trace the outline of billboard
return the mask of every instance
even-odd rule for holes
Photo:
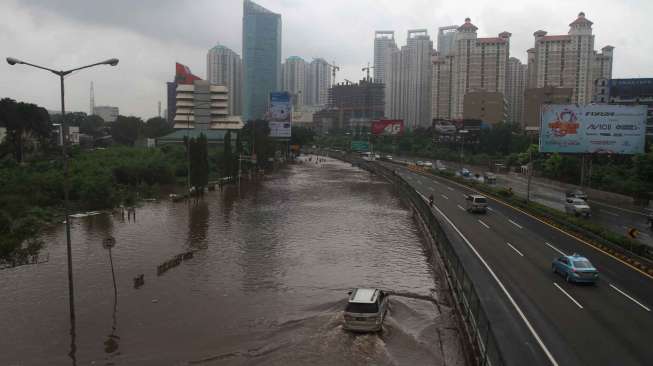
[[[372,134],[377,135],[388,135],[392,136],[399,135],[403,134],[404,126],[404,120],[376,120],[372,122],[371,129]]]
[[[553,153],[553,152],[587,154],[599,153],[610,154],[636,154],[644,152],[645,136],[646,106],[600,105],[588,105],[584,106],[570,105],[542,105],[540,132],[540,152]]]
[[[291,138],[291,120],[292,106],[290,93],[286,92],[272,92],[270,95],[270,106],[268,118],[270,130],[270,136],[280,138]]]

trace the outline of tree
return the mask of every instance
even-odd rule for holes
[[[91,115],[86,117],[81,121],[80,128],[80,133],[89,135],[95,138],[102,137],[103,133],[104,120],[100,117],[96,115]]]
[[[143,126],[143,122],[140,118],[131,116],[130,117],[118,116],[115,122],[111,123],[111,135],[116,143],[133,146],[140,136]]]
[[[11,99],[5,98],[0,101],[0,125],[4,125],[7,129],[7,139],[13,148],[15,160],[19,162],[23,161],[26,144],[30,137],[34,138],[43,143],[50,137],[51,133],[49,114],[45,109],[34,104],[20,102],[18,103]]]
[[[270,130],[268,122],[264,120],[257,120],[253,121],[248,121],[241,131],[243,138],[248,144],[251,154],[256,154],[257,161],[257,165],[262,166],[266,166],[268,163],[268,158],[273,157],[274,153],[275,147],[269,136]]]
[[[224,137],[224,146],[223,163],[222,165],[225,176],[233,176],[233,165],[232,161],[233,159],[231,145],[231,132],[227,131]]]
[[[313,142],[314,137],[315,133],[311,129],[304,127],[293,127],[290,142],[292,144],[300,145],[301,146]]]
[[[202,133],[199,137],[190,139],[189,143],[190,151],[190,163],[191,173],[190,180],[191,186],[199,190],[197,191],[203,192],[204,187],[208,185],[209,166],[208,157],[208,145],[206,136]]]
[[[149,138],[157,138],[165,135],[173,131],[173,128],[167,120],[160,117],[155,117],[148,119],[145,125],[144,131],[144,135]]]

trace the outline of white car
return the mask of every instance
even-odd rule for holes
[[[572,214],[576,216],[582,215],[586,217],[591,216],[591,211],[590,207],[585,200],[578,198],[566,198],[565,203],[565,212],[568,214]]]
[[[424,166],[424,162],[422,161],[417,161],[416,164],[418,166]]]
[[[433,163],[429,161],[425,161],[424,164],[424,166],[428,168],[432,168],[433,167]]]
[[[388,308],[388,295],[383,291],[378,289],[358,288],[349,292],[349,298],[347,306],[344,312],[344,321],[343,328],[346,330],[360,332],[374,332],[382,330],[382,324]]]

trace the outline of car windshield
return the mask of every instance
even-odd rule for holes
[[[593,268],[593,267],[589,261],[583,259],[581,260],[574,260],[573,263],[574,267],[577,268],[585,269],[586,268]]]
[[[349,302],[345,310],[346,312],[355,313],[377,313],[378,311],[378,307],[376,303],[357,303]]]
[[[475,197],[475,202],[478,203],[487,203],[486,198],[482,197],[477,197],[476,199]]]

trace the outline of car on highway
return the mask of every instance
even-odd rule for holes
[[[390,161],[394,160],[392,159],[394,158],[390,155],[385,155],[384,159]]]
[[[440,161],[441,160],[436,160],[436,169],[439,171],[445,171],[447,169],[445,164]]]
[[[424,166],[424,162],[422,161],[417,161],[416,164],[418,166]]]
[[[572,282],[595,283],[599,278],[599,273],[598,271],[587,258],[575,253],[569,256],[565,255],[554,259],[552,263],[552,268],[553,272],[564,277],[567,282]]]
[[[583,191],[576,189],[572,190],[570,190],[566,192],[566,198],[578,198],[586,201],[588,198],[587,194]]]
[[[380,289],[364,288],[356,288],[349,292],[349,297],[347,305],[344,312],[344,320],[343,329],[356,332],[376,332],[381,330],[385,315],[388,309],[388,294]]]
[[[485,213],[487,212],[488,202],[486,196],[472,194],[466,196],[466,210],[469,212],[476,212]]]
[[[428,168],[432,168],[433,167],[433,163],[429,161],[425,161],[424,164],[424,166]]]
[[[485,172],[483,178],[484,176],[484,182],[487,184],[495,184],[496,182],[496,176],[494,173],[490,172]]]
[[[572,214],[576,216],[583,216],[587,217],[591,216],[591,209],[585,200],[578,198],[566,198],[564,207],[567,214]]]

